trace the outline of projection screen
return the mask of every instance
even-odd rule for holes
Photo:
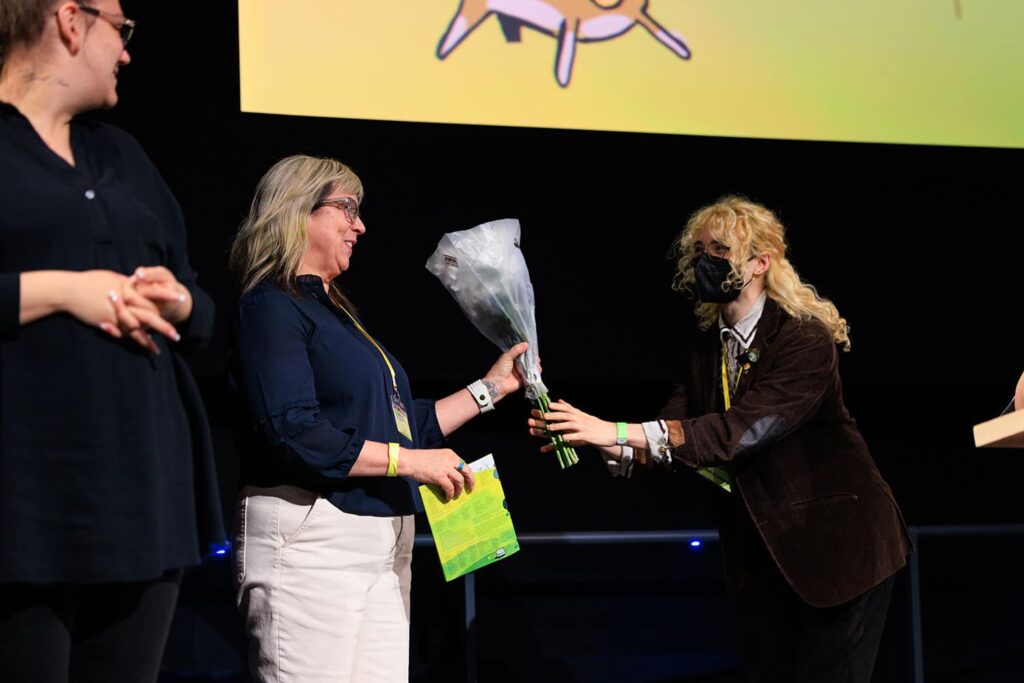
[[[863,0],[851,4],[818,0],[323,0],[239,0],[241,107],[246,112],[368,119],[744,137],[1024,148],[1024,0]]]

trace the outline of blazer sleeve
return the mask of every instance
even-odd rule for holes
[[[658,419],[679,421],[691,417],[695,410],[692,406],[693,386],[694,377],[699,376],[701,355],[700,351],[706,344],[704,339],[698,337],[690,346],[684,355],[684,362],[683,375],[680,382],[674,388],[666,403],[658,415]]]
[[[682,420],[689,417],[689,407],[688,390],[686,385],[682,383],[676,386],[669,398],[666,404],[659,414],[659,419],[668,420]]]
[[[723,414],[714,413],[682,420],[684,443],[673,451],[673,458],[692,467],[724,465],[739,458],[755,456],[802,427],[819,409],[825,396],[838,385],[837,353],[834,342],[826,329],[816,323],[794,320],[788,328],[780,331],[770,357],[763,360],[767,365],[734,406]]]

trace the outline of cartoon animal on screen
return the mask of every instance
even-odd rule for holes
[[[681,36],[658,23],[648,12],[649,0],[460,0],[459,6],[436,50],[437,57],[443,61],[472,32],[491,15],[496,15],[507,42],[520,42],[522,28],[526,26],[556,38],[555,77],[560,86],[567,87],[571,79],[577,44],[610,40],[621,36],[638,24],[681,59],[690,59],[691,52]]]

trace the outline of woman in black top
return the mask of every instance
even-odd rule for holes
[[[120,129],[76,119],[79,113],[116,104],[117,70],[131,61],[125,46],[134,24],[123,16],[118,0],[82,3],[47,0],[5,0],[0,7],[0,319],[0,680],[155,680],[183,568],[200,560],[199,526],[210,532],[204,542],[223,538],[209,456],[209,436],[195,384],[177,353],[181,346],[203,342],[212,330],[213,307],[188,264],[181,210],[138,143]]]

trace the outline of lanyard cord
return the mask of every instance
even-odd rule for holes
[[[725,354],[727,349],[723,344],[722,353],[722,357],[721,372],[723,391],[725,409],[728,410],[731,408],[731,398],[728,380],[728,374]],[[738,366],[735,383],[733,390],[737,389],[744,370],[744,366]]]
[[[393,390],[397,395],[398,391],[397,379],[395,370],[384,351],[374,339],[344,307],[338,306],[348,317],[363,336],[377,349],[387,366],[391,377]]]

